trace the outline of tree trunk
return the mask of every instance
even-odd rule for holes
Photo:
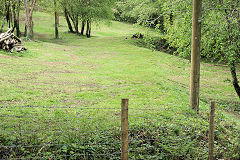
[[[89,22],[89,33],[88,34],[90,39],[91,35],[91,22]]]
[[[234,88],[239,98],[240,98],[240,88],[239,83],[236,72],[236,66],[234,62],[230,63],[231,74],[232,76],[233,82],[232,80]]]
[[[28,19],[27,17],[26,30],[26,38],[32,40],[33,40],[34,36],[33,31],[33,25],[32,16],[29,15]]]
[[[172,11],[169,15],[169,20],[171,25],[173,25],[173,15]]]
[[[20,9],[21,5],[20,7],[21,3],[20,0],[18,0],[17,12],[16,23],[17,23],[16,28],[16,34],[19,38],[21,36],[20,25],[20,19],[19,21],[20,13]]]
[[[56,0],[54,0],[55,12],[55,38],[58,39],[59,37],[59,33],[58,29],[59,25],[59,18],[57,8],[57,4]]]
[[[89,36],[88,34],[89,30],[88,32],[89,28],[89,24],[87,19],[86,24],[87,22],[86,35],[88,38]]]
[[[235,65],[236,60],[230,60],[229,63],[230,68],[232,77],[233,80],[232,80],[234,88],[239,98],[240,98],[240,88],[239,83],[236,72],[236,63]],[[232,31],[232,26],[230,18],[231,19],[234,17],[230,17],[228,16],[232,16],[232,15],[228,13],[227,9],[223,10],[225,11],[225,18],[227,22],[228,26],[227,25],[227,30],[230,35],[229,36],[229,45],[230,47],[233,43],[233,36],[231,35]],[[230,10],[230,13],[233,13],[233,10]]]
[[[24,36],[27,37],[28,30],[28,26],[29,22],[28,23],[29,19],[29,8],[27,8],[25,7],[26,18],[25,23],[25,29]]]
[[[79,16],[75,17],[74,22],[74,27],[77,35],[78,33],[79,35],[79,29],[78,25],[79,27],[78,23],[79,25],[78,17]]]
[[[31,39],[31,41],[34,37],[32,36],[34,36],[33,31],[33,22],[32,18],[33,12],[36,2],[36,0],[24,0],[24,3],[26,15],[25,33],[25,35],[27,39]]]
[[[17,23],[16,9],[16,7],[15,2],[12,6],[12,10],[13,16],[14,27],[13,27],[12,31],[13,33],[16,28],[18,24]]]
[[[87,38],[90,38],[91,34],[91,27],[90,20],[87,20],[87,27],[86,34]]]
[[[69,16],[66,8],[64,8],[64,12],[65,18],[67,22],[69,30],[70,33],[74,33],[71,22],[69,18]]]
[[[10,1],[7,1],[9,2],[5,4],[6,8],[6,17],[8,28],[11,28],[11,22],[10,18],[11,20],[10,15]]]
[[[85,24],[85,20],[82,20],[82,22],[81,33],[79,34],[83,35],[84,34]]]

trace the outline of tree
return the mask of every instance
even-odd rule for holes
[[[17,1],[13,1],[12,9],[14,22],[14,25],[13,32],[16,28],[16,34],[18,37],[21,36],[20,25],[19,19],[20,15],[20,13],[21,1],[19,0],[15,0]]]
[[[236,69],[237,71],[236,66],[240,61],[240,50],[239,52],[240,44],[240,1],[225,1],[225,3],[221,0],[219,0],[220,7],[224,9],[221,13],[223,16],[225,20],[225,27],[223,34],[225,35],[223,43],[222,42],[223,47],[222,51],[225,52],[225,56],[229,65],[232,77],[232,81],[234,88],[236,92],[240,99],[240,89],[239,82],[237,76]],[[217,6],[214,7],[217,8]]]
[[[33,11],[36,4],[36,0],[24,0],[24,4],[26,16],[25,29],[25,37],[28,39],[33,39],[34,36],[33,31]]]
[[[0,1],[2,5],[0,7],[0,16],[2,20],[3,18],[0,32],[2,32],[5,26],[6,23],[7,25],[8,28],[12,28],[12,33],[16,28],[16,32],[17,36],[20,36],[21,32],[20,33],[19,20],[19,16],[21,4],[21,1],[19,0],[2,0]]]
[[[128,22],[141,24],[149,26],[154,28],[155,27],[157,26],[159,29],[163,29],[163,17],[160,17],[158,16],[162,14],[161,6],[162,8],[162,1],[156,0],[144,0],[146,1],[138,0],[121,0],[117,1],[114,12],[115,18],[116,19],[122,21],[126,21]]]
[[[59,33],[58,29],[59,25],[59,20],[58,9],[57,0],[54,0],[54,5],[55,19],[55,38],[58,39],[59,37]]]
[[[66,20],[68,25],[69,31],[74,33],[79,34],[79,24],[81,24],[81,30],[80,34],[83,35],[86,27],[86,36],[89,37],[91,36],[91,27],[93,23],[98,23],[98,22],[111,19],[113,16],[112,8],[111,7],[114,3],[113,4],[114,0],[66,0],[62,0],[61,4],[63,8],[65,17]]]

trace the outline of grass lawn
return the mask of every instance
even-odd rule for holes
[[[131,35],[137,32],[145,32],[145,29],[128,24],[114,21],[109,25],[100,24],[93,29],[92,38],[88,38],[67,33],[67,26],[63,18],[61,18],[60,35],[60,39],[54,39],[54,18],[48,14],[38,12],[34,13],[35,21],[35,41],[26,41],[24,44],[28,51],[18,56],[0,51],[0,106],[45,106],[45,108],[1,108],[0,114],[13,115],[34,115],[36,119],[29,117],[20,123],[30,127],[44,128],[49,127],[49,119],[40,118],[45,116],[50,117],[76,117],[80,115],[89,116],[97,118],[105,118],[99,128],[119,126],[119,121],[113,121],[109,122],[108,117],[119,117],[120,109],[120,102],[121,98],[130,98],[129,107],[135,109],[161,109],[156,112],[144,112],[130,111],[130,113],[139,116],[148,115],[154,117],[160,114],[165,114],[170,117],[174,116],[179,111],[178,115],[184,120],[180,123],[186,124],[186,119],[192,117],[189,123],[194,124],[194,113],[186,113],[185,109],[189,108],[189,103],[190,69],[191,65],[189,61],[172,55],[139,47],[133,44],[135,40],[131,39]],[[202,62],[201,70],[200,109],[208,109],[210,101],[216,101],[219,109],[232,109],[240,108],[240,102],[232,86],[230,72],[228,67],[223,65],[207,63]],[[227,119],[226,123],[234,123],[239,133],[239,112],[226,112],[221,110],[219,116]],[[73,120],[54,122],[53,126],[59,128],[63,123],[69,126],[78,124],[78,118]],[[20,120],[1,118],[2,122],[2,126],[10,126],[10,120],[12,123],[10,130],[15,127]],[[95,126],[97,120],[90,123],[85,120],[80,121],[90,127]],[[95,109],[90,110],[78,109],[80,108],[117,108],[113,110]],[[74,107],[70,109],[62,109],[59,107]],[[132,123],[140,123],[135,118]],[[235,133],[231,132],[231,135],[233,138]],[[34,122],[25,124],[30,120]],[[155,34],[151,30],[149,34]],[[206,118],[206,112],[202,116]]]

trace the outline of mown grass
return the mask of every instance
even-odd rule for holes
[[[37,145],[41,147],[31,148],[22,147],[18,150],[10,152],[12,156],[19,157],[30,157],[39,156],[38,152],[46,143],[51,142],[61,144],[71,144],[64,147],[50,147],[40,154],[47,155],[74,154],[83,152],[102,153],[103,148],[108,150],[112,147],[111,153],[118,151],[120,144],[90,147],[95,143],[107,140],[113,143],[115,137],[119,142],[120,110],[120,98],[130,98],[130,117],[146,117],[129,119],[132,138],[139,137],[132,145],[134,149],[144,149],[143,143],[147,149],[153,147],[158,151],[152,152],[147,150],[139,153],[131,153],[132,159],[156,159],[156,156],[162,155],[162,159],[190,159],[194,156],[204,159],[207,155],[206,144],[207,129],[208,123],[207,112],[201,111],[200,117],[196,119],[196,114],[189,109],[189,91],[190,61],[164,53],[151,50],[134,45],[131,35],[137,32],[145,32],[146,30],[140,27],[133,27],[132,25],[113,21],[111,25],[101,24],[93,28],[92,39],[68,33],[65,21],[61,17],[60,39],[54,39],[54,27],[53,17],[48,14],[36,12],[35,16],[35,41],[27,41],[23,43],[29,51],[19,55],[12,54],[1,51],[0,74],[1,85],[0,90],[0,106],[46,106],[44,107],[1,107],[1,126],[4,131],[0,137],[0,141],[5,145],[21,144],[30,145]],[[238,152],[239,146],[239,113],[232,110],[240,107],[239,100],[229,80],[231,76],[226,66],[207,63],[201,63],[201,80],[200,109],[208,109],[210,100],[217,101],[217,109],[231,109],[234,113],[221,110],[217,112],[217,142],[218,150],[215,154],[221,158],[240,157]],[[178,137],[177,143],[182,150],[178,150],[170,145],[175,142]],[[161,147],[162,139],[169,139],[170,142]],[[181,140],[184,136],[187,140],[185,150]],[[10,157],[5,154],[10,150],[2,150],[3,158]],[[145,140],[155,138],[159,140],[150,143]],[[88,147],[84,146],[83,141],[91,143]],[[225,135],[229,136],[230,140],[224,141]],[[87,134],[93,130],[100,133]],[[223,153],[226,146],[230,150]],[[158,109],[153,111],[140,109]],[[112,159],[100,157],[94,159]],[[109,110],[103,108],[115,108]],[[77,147],[71,146],[77,143]],[[149,158],[150,153],[153,157]],[[120,156],[116,155],[113,159]]]

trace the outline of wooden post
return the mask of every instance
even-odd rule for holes
[[[191,58],[191,80],[190,99],[190,106],[194,109],[198,111],[199,109],[199,95],[200,77],[200,49],[201,31],[201,16],[202,0],[193,0],[192,22],[192,39]]]
[[[208,154],[209,160],[214,160],[213,156],[214,148],[214,124],[215,108],[215,102],[211,102],[210,110],[209,121],[209,135]]]
[[[126,99],[122,99],[122,101],[121,108],[122,106],[121,115],[121,129],[122,135],[121,142],[122,140],[121,155],[121,160],[128,160],[128,101],[130,100]]]

